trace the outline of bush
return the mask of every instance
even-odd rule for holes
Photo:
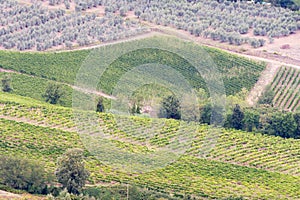
[[[64,92],[62,90],[61,85],[56,84],[52,83],[50,84],[49,84],[46,90],[44,95],[42,96],[45,98],[46,102],[49,102],[51,104],[57,104],[62,96],[64,95]]]
[[[55,172],[55,174],[58,180],[69,193],[78,194],[80,194],[82,187],[84,187],[86,181],[89,176],[89,172],[85,169],[83,159],[83,150],[79,149],[70,149],[64,154],[60,157],[58,158],[58,162],[57,164],[58,166]]]
[[[47,187],[46,183],[49,181],[49,177],[46,173],[43,166],[39,163],[26,159],[21,158],[17,158],[6,156],[0,156],[0,175],[2,184],[17,189],[25,190],[30,193],[47,194]]]
[[[180,107],[181,107],[179,100],[177,99],[175,95],[171,95],[163,99],[159,113],[159,117],[163,118],[172,119],[181,119]]]
[[[1,79],[2,87],[2,91],[5,92],[11,92],[12,90],[11,84],[11,80],[10,76],[7,75],[5,76]]]
[[[260,104],[264,104],[273,105],[273,100],[275,95],[273,91],[270,87],[267,87],[265,91],[263,93],[261,97],[259,98],[258,103]]]

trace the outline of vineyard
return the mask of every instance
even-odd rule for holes
[[[289,35],[295,33],[300,27],[300,18],[299,13],[293,12],[287,9],[245,2],[217,1],[188,1],[182,0],[174,2],[157,0],[132,0],[128,1],[110,0],[66,0],[30,1],[23,0],[27,3],[25,5],[13,0],[1,0],[0,11],[0,47],[7,49],[16,49],[20,51],[31,50],[44,51],[50,49],[57,49],[68,48],[91,45],[130,37],[150,31],[146,26],[142,26],[138,20],[150,22],[154,24],[167,26],[186,31],[195,36],[200,36],[235,45],[248,44],[255,48],[263,46],[266,42],[267,37],[271,43],[276,38]],[[104,10],[100,15],[97,10]],[[137,19],[133,19],[132,15],[135,15]]]
[[[98,116],[98,125],[105,135],[110,135],[110,141],[128,155],[133,155],[139,158],[147,158],[148,154],[158,151],[162,148],[176,149],[182,147],[173,139],[180,135],[186,135],[185,139],[192,138],[190,146],[183,155],[166,167],[143,173],[127,173],[116,169],[114,165],[110,166],[99,162],[90,153],[86,152],[88,169],[93,173],[89,182],[94,183],[101,181],[119,181],[124,183],[128,182],[161,191],[183,194],[196,194],[197,196],[215,198],[234,196],[242,196],[253,199],[300,199],[299,187],[300,175],[300,147],[299,140],[283,138],[239,131],[214,128],[204,125],[194,125],[172,120],[119,116],[101,112]],[[54,106],[24,97],[17,96],[12,94],[0,93],[0,110],[1,154],[9,154],[29,157],[44,162],[48,171],[54,171],[56,158],[69,148],[76,147],[84,148],[82,138],[76,133],[77,127],[73,117],[73,111],[69,108]],[[205,138],[212,132],[219,132],[216,146],[204,158],[200,155],[205,144]],[[97,141],[96,128],[89,127],[84,130]],[[138,168],[139,159],[132,163],[131,169]],[[106,157],[113,159],[114,156],[107,151]],[[81,115],[91,115],[82,111]]]
[[[1,73],[0,71],[0,79],[7,75],[11,78],[12,82],[11,83],[12,89],[13,87],[12,93],[15,94],[29,97],[42,101],[44,100],[43,95],[45,92],[48,85],[52,83],[58,83],[51,80],[38,77],[30,76],[25,74],[7,73]],[[69,86],[62,83],[58,84],[61,86],[63,91],[64,91],[64,94],[60,100],[60,104],[64,106],[71,107],[72,103],[72,97],[73,89]]]
[[[300,72],[298,69],[287,67],[281,67],[275,77],[272,83],[271,84],[271,90],[273,91],[275,95],[273,101],[273,102],[275,106],[285,110],[294,111],[298,109],[300,105]]]
[[[57,167],[57,159],[69,149],[79,148],[84,150],[84,163],[90,174],[86,183],[87,187],[123,185],[130,185],[152,190],[180,199],[232,199],[237,198],[259,200],[300,200],[300,114],[295,111],[300,111],[300,69],[296,67],[276,66],[275,76],[266,80],[267,64],[294,62],[287,57],[281,61],[282,55],[271,53],[277,60],[270,60],[268,48],[253,50],[282,37],[300,33],[300,12],[251,1],[203,0],[0,0],[0,156],[27,158],[39,162],[51,176],[47,182],[56,186],[40,194],[50,193],[59,187],[54,173]],[[182,40],[169,35],[162,27],[173,32],[188,35],[201,44],[211,40],[238,46],[218,45],[244,53],[231,54],[219,49],[198,45],[189,39]],[[254,86],[263,91],[261,84],[269,85],[255,107],[249,107],[245,99]],[[3,180],[3,166],[0,170],[0,186],[10,187]],[[290,48],[288,43],[279,49]],[[56,101],[47,101],[54,95]],[[20,188],[12,186],[17,193]],[[129,192],[122,189],[123,196]],[[253,57],[260,61],[249,60]]]
[[[0,51],[0,67],[5,69],[12,70],[39,78],[43,78],[73,85],[78,71],[91,52],[91,50],[56,53],[24,53]],[[138,66],[149,63],[155,63],[170,66],[184,76],[192,87],[208,89],[203,79],[193,66],[184,59],[177,55],[167,51],[156,49],[139,49],[141,50],[131,52],[116,59],[106,70],[99,81],[99,89],[110,94],[120,77],[132,69]],[[261,72],[265,69],[265,64],[256,62],[221,51],[213,48],[205,47],[201,47],[211,58],[222,76],[226,92],[226,94],[234,94],[238,92],[243,88],[250,90],[257,81]],[[173,38],[165,37],[153,37],[151,38],[129,42],[125,44],[117,44],[113,46],[117,50],[125,48],[123,45],[130,46],[153,43],[164,43],[177,42],[177,44],[182,46],[183,51],[187,51],[194,46],[177,40]],[[71,99],[66,99],[66,105],[70,105]],[[36,85],[41,88],[47,82]],[[33,87],[29,87],[28,90],[33,89]],[[14,78],[11,80],[14,82]]]

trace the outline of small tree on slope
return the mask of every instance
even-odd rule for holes
[[[70,149],[64,154],[58,158],[57,165],[58,166],[55,172],[55,174],[58,180],[63,186],[63,187],[67,189],[69,193],[78,194],[80,194],[81,190],[84,186],[86,181],[89,176],[89,172],[85,169],[83,159],[83,150],[81,149]]]

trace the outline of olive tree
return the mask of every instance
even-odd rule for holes
[[[83,150],[81,149],[76,148],[74,149],[70,149],[65,152],[62,156],[58,158],[57,163],[57,168],[55,172],[55,174],[58,180],[69,193],[78,194],[80,194],[81,190],[84,186],[86,181],[89,176],[90,173],[85,169],[84,162],[84,157]]]
[[[51,104],[57,104],[62,96],[63,96],[64,93],[61,87],[61,85],[53,83],[50,83],[47,88],[44,95],[42,96],[45,98],[46,102],[49,102]]]

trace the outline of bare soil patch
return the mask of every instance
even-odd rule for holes
[[[0,190],[0,199],[16,199],[21,198],[21,195],[19,195],[15,194]]]

